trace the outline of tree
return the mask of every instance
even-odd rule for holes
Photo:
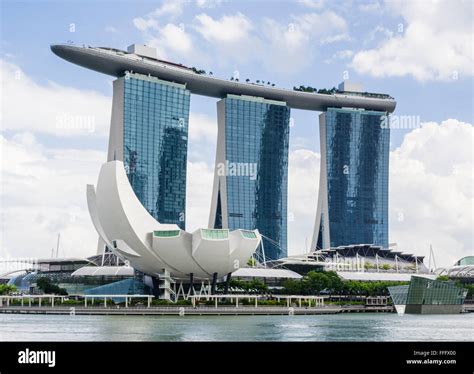
[[[17,289],[15,285],[1,284],[0,285],[0,295],[8,295],[13,293],[17,291]]]
[[[67,295],[67,291],[63,288],[61,288],[58,286],[52,283],[50,279],[46,277],[41,277],[36,281],[37,286],[43,293],[48,294]]]

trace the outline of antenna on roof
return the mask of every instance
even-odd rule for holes
[[[56,258],[58,258],[59,251],[60,239],[60,233],[58,233],[57,243],[56,252]]]
[[[434,268],[433,266],[433,271],[437,268],[435,260],[434,252],[431,244],[430,244],[429,261],[429,269],[430,273],[432,270],[431,264],[433,260],[433,262]]]

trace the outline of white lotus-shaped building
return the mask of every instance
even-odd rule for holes
[[[87,196],[88,206],[92,221],[101,239],[121,257],[128,261],[132,267],[150,276],[159,277],[167,274],[176,279],[205,279],[220,278],[244,266],[260,244],[261,237],[258,230],[234,230],[199,229],[191,233],[181,230],[176,224],[161,224],[150,215],[137,198],[127,178],[123,162],[119,161],[110,161],[102,165],[96,189],[93,185],[87,185]]]

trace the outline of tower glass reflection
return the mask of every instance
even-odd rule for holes
[[[228,95],[218,103],[218,145],[216,161],[216,168],[210,222],[210,227],[236,229],[258,229],[263,236],[264,249],[266,261],[287,256],[287,221],[288,157],[289,127],[290,109],[282,102],[267,100],[260,98]]]

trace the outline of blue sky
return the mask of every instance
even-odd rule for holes
[[[76,66],[58,58],[49,49],[50,44],[68,41],[124,49],[133,42],[155,46],[161,58],[212,71],[217,76],[230,78],[237,70],[241,79],[266,80],[287,88],[302,84],[320,88],[336,87],[347,73],[351,81],[362,82],[366,91],[388,93],[397,99],[396,116],[419,116],[421,128],[393,129],[391,133],[390,241],[395,241],[407,251],[425,253],[431,240],[448,263],[472,250],[472,217],[473,19],[472,3],[468,1],[335,1],[313,0],[289,1],[223,1],[219,0],[173,1],[5,1],[1,1],[1,44],[3,112],[1,133],[4,157],[10,163],[2,168],[3,240],[2,250],[6,253],[38,254],[20,241],[22,232],[13,226],[38,225],[38,231],[32,234],[45,255],[59,230],[62,234],[66,253],[86,254],[94,250],[95,235],[88,219],[83,188],[84,183],[94,183],[107,146],[113,78]],[[296,219],[290,223],[290,253],[301,252],[306,238],[310,238],[315,211],[319,165],[319,141],[317,113],[292,109],[295,126],[291,128],[290,179],[289,209]],[[214,156],[216,117],[216,99],[193,95],[191,101],[188,189],[192,228],[206,225]],[[94,131],[77,129],[69,131],[58,127],[58,118],[63,114],[94,119]],[[449,216],[453,223],[439,227],[444,217]],[[202,189],[194,175],[205,176]],[[77,237],[87,238],[78,245]]]
[[[418,81],[411,76],[378,78],[365,74],[361,74],[350,66],[351,60],[330,58],[339,51],[357,51],[377,46],[388,32],[398,33],[398,24],[407,25],[403,17],[391,11],[360,11],[362,5],[379,4],[375,2],[330,2],[314,8],[306,6],[304,2],[288,1],[233,1],[223,2],[211,7],[206,6],[200,7],[194,1],[186,2],[178,16],[164,15],[156,19],[165,26],[168,22],[190,28],[196,15],[204,13],[214,18],[241,13],[255,24],[254,34],[259,35],[258,24],[263,18],[270,18],[284,25],[294,23],[292,16],[300,16],[312,12],[334,12],[346,21],[348,38],[311,49],[310,57],[303,55],[287,56],[288,59],[311,59],[307,66],[296,71],[276,72],[253,61],[246,63],[213,56],[203,65],[184,54],[170,53],[177,61],[203,68],[221,77],[230,77],[236,69],[242,77],[269,80],[284,88],[302,84],[317,87],[333,87],[342,81],[344,70],[349,73],[350,80],[361,82],[368,91],[390,93],[398,102],[396,113],[400,115],[418,115],[422,122],[432,121],[438,122],[448,118],[456,118],[462,121],[470,121],[473,115],[472,100],[472,80],[461,74],[460,79]],[[53,43],[70,41],[98,46],[111,46],[124,49],[132,43],[146,43],[150,41],[134,24],[133,20],[147,15],[158,7],[155,2],[125,1],[72,1],[64,2],[32,1],[28,2],[6,1],[3,5],[1,54],[7,55],[29,75],[39,83],[50,81],[83,89],[93,89],[106,95],[111,96],[110,77],[80,68],[61,60],[51,53],[48,46]],[[292,131],[292,136],[314,138],[314,149],[319,150],[314,113],[294,110],[293,116],[297,125]],[[216,100],[193,96],[192,105],[200,111],[214,116]],[[392,147],[399,146],[406,131],[392,132]],[[202,40],[192,47],[205,53],[211,52]],[[70,23],[75,25],[74,32],[70,32]],[[49,145],[54,146],[54,141],[48,141]],[[103,141],[96,145],[103,148]],[[312,44],[317,45],[318,36]]]

